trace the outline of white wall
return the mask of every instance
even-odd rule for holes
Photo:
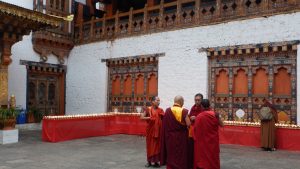
[[[31,39],[31,35],[27,35],[29,36],[23,36],[23,40],[13,45],[11,51],[12,49],[12,55],[11,57],[13,61],[9,66],[8,69],[9,78],[8,76],[8,84],[9,96],[13,93],[16,97],[16,105],[19,105],[26,109],[26,95],[27,77],[27,73],[26,66],[24,65],[20,65],[20,60],[25,60],[39,62],[40,58],[38,54],[33,50]],[[57,57],[51,54],[48,58],[47,62],[45,63],[59,64]],[[67,64],[67,58],[65,58],[65,64]]]
[[[67,80],[66,91],[66,114],[88,113],[104,112],[106,109],[106,84],[107,74],[105,64],[101,62],[101,58],[105,58],[105,56],[109,56],[109,48],[106,43],[102,43],[98,44],[94,44],[86,46],[82,46],[74,47],[68,59],[72,58],[72,63],[70,67],[68,63],[66,82]]]
[[[165,53],[165,57],[160,57],[159,64],[158,92],[162,102],[161,105],[163,108],[172,105],[173,97],[179,94],[185,97],[185,107],[190,108],[193,104],[193,95],[200,92],[207,96],[207,58],[205,53],[198,53],[198,49],[204,47],[231,46],[245,44],[252,44],[296,40],[300,40],[300,13],[282,15],[265,18],[259,18],[248,20],[227,23],[210,26],[206,26],[179,30],[127,38],[117,39],[111,42],[99,42],[75,47],[72,51],[68,61],[67,84],[67,98],[66,113],[79,113],[106,112],[107,69],[105,63],[101,63],[100,59],[107,58],[113,58],[148,54],[159,53]],[[300,110],[298,107],[298,119],[300,116]],[[298,72],[298,80],[300,75]]]
[[[25,8],[30,9],[32,10],[33,8],[33,0],[1,0],[1,1],[12,4]]]

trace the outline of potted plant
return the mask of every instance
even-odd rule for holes
[[[0,129],[3,130],[14,129],[15,127],[16,122],[16,118],[19,112],[13,108],[0,108]]]
[[[44,113],[39,111],[40,110],[36,109],[33,111],[34,121],[36,123],[40,123],[43,118]]]
[[[34,113],[36,111],[38,111],[34,108],[30,108],[26,114],[27,122],[28,123],[34,123],[35,122]]]
[[[31,107],[27,113],[27,123],[40,123],[43,118],[44,114],[43,112],[42,112],[38,109],[34,107],[32,107],[32,109]]]

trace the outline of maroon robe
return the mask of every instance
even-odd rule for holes
[[[218,114],[213,111],[204,111],[197,116],[194,127],[194,169],[199,169],[197,168],[206,169],[220,169],[220,156],[219,135],[219,119]]]
[[[148,121],[147,119],[146,137],[147,157],[147,161],[149,162],[158,163],[160,160],[160,143],[162,120],[164,113],[163,109],[159,108],[155,109],[153,107],[149,107],[147,112],[146,116],[151,118]]]
[[[178,121],[176,119],[172,112],[171,108],[167,108],[169,109],[166,109],[165,114],[163,119],[161,145],[161,165],[167,165],[167,169],[187,169],[188,167],[188,161],[187,157],[188,149],[188,130],[186,125],[185,124],[185,118],[188,114],[188,110],[187,109],[183,109],[181,123]]]
[[[188,165],[189,167],[187,168],[191,169],[193,168],[194,158],[194,142],[193,135],[194,121],[191,121],[191,125],[189,131],[188,148]],[[201,105],[199,106],[194,105],[191,109],[189,115],[189,117],[193,116],[197,117],[197,115],[198,115],[203,111],[203,107]]]
[[[190,111],[189,116],[196,116],[200,114],[203,110],[203,108],[200,104],[200,106],[193,105],[193,106]]]

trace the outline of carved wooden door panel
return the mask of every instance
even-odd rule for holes
[[[59,114],[59,100],[58,96],[60,92],[58,86],[58,79],[55,75],[54,77],[49,77],[47,83],[47,97],[46,108],[46,112],[49,112],[49,114]]]
[[[34,108],[38,110],[40,112],[47,115],[51,115],[60,114],[59,111],[59,89],[58,84],[59,86],[59,80],[57,76],[45,75],[30,75],[28,81],[28,108],[30,109]]]

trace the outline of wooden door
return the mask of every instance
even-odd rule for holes
[[[27,99],[28,101],[28,106],[26,106],[30,109],[36,109],[41,113],[45,115],[53,115],[64,114],[63,105],[60,104],[64,102],[60,99],[65,97],[63,97],[59,96],[65,93],[61,90],[63,89],[61,88],[65,86],[60,86],[61,82],[60,81],[60,77],[57,75],[34,74],[29,74],[28,81],[28,87],[27,91],[28,95]]]

